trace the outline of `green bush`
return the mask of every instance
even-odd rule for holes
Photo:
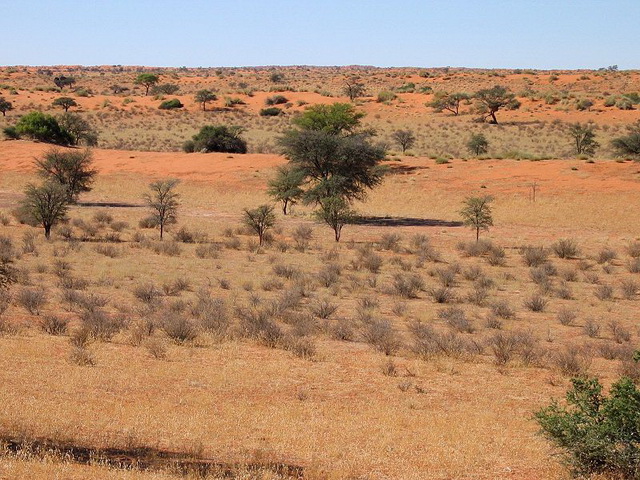
[[[187,141],[183,146],[183,150],[188,153],[197,152],[214,152],[243,153],[247,153],[247,145],[245,140],[239,136],[243,131],[242,127],[221,125],[216,126],[212,125],[208,125],[201,128],[200,132],[193,136],[192,140]]]
[[[389,102],[397,98],[397,96],[395,93],[388,91],[383,91],[379,93],[378,93],[376,101],[379,103],[382,103]]]
[[[43,142],[64,145],[70,145],[73,141],[71,135],[64,129],[59,124],[53,116],[44,114],[41,112],[34,111],[22,116],[18,121],[15,127],[15,131],[21,136],[26,136]]]
[[[16,127],[12,126],[8,126],[3,129],[3,133],[6,139],[11,140],[15,140],[20,138],[20,134],[17,132]]]
[[[611,474],[616,478],[629,479],[640,479],[640,392],[629,378],[623,377],[612,385],[608,397],[602,393],[603,387],[597,379],[573,378],[573,385],[566,395],[567,406],[561,406],[555,401],[550,405],[535,413],[535,417],[542,429],[543,434],[562,450],[566,460],[573,472],[579,475],[598,473]]]
[[[171,100],[167,100],[161,103],[159,107],[159,109],[166,109],[166,110],[183,108],[184,106],[179,99],[173,99]]]
[[[288,102],[288,99],[282,95],[276,95],[272,97],[268,97],[265,101],[266,105],[275,105],[284,104]]]
[[[261,115],[259,116],[278,116],[284,113],[283,112],[282,110],[276,107],[268,107],[270,108],[265,108],[260,110],[259,114]]]

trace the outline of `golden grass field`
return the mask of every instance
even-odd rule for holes
[[[272,463],[300,466],[305,479],[530,479],[569,478],[567,471],[532,419],[534,411],[565,394],[571,375],[588,372],[608,384],[616,378],[640,335],[638,312],[640,274],[631,272],[633,245],[640,240],[640,165],[598,157],[593,164],[572,157],[538,161],[463,158],[461,132],[486,126],[469,123],[471,115],[454,118],[426,112],[424,98],[390,106],[365,101],[366,118],[395,127],[414,122],[403,110],[409,103],[416,120],[452,130],[451,163],[437,165],[422,146],[410,156],[393,155],[385,182],[356,207],[368,222],[346,226],[339,244],[328,227],[314,223],[308,208],[295,206],[292,215],[279,215],[272,242],[262,248],[241,226],[242,209],[267,202],[266,182],[285,159],[275,154],[188,154],[148,149],[176,150],[176,141],[160,147],[154,125],[163,126],[158,138],[181,129],[185,140],[198,128],[180,126],[137,92],[135,105],[150,105],[123,123],[109,126],[100,147],[113,147],[118,128],[127,133],[129,149],[94,149],[97,183],[71,210],[66,239],[58,229],[47,242],[39,229],[19,224],[11,215],[27,183],[36,179],[32,160],[47,151],[48,145],[19,140],[0,142],[0,226],[0,236],[12,239],[19,281],[11,287],[12,304],[0,318],[0,440],[45,440],[97,449],[146,447],[233,466],[210,474],[209,478],[291,478],[268,467]],[[16,453],[6,448],[0,458],[0,479],[161,479],[193,477],[170,468],[126,469],[98,461],[81,464],[68,455],[25,448]],[[494,227],[481,235],[505,252],[504,265],[490,265],[487,253],[474,257],[459,249],[460,242],[473,243],[474,232],[458,224],[462,199],[478,192],[494,195]],[[160,245],[157,231],[137,226],[146,213],[142,197],[150,181],[170,177],[181,179],[179,220]],[[489,76],[484,72],[455,72],[426,79],[411,72],[382,70],[366,78],[378,91],[410,80],[468,88],[505,81],[516,87],[524,75],[547,87],[549,74]],[[231,91],[231,78],[241,75],[258,89],[245,109],[256,114],[269,88],[264,71],[244,71],[218,76],[176,71],[172,80],[184,87],[189,125],[200,124],[208,113],[198,112],[185,93],[211,83]],[[568,71],[554,81],[597,97],[605,91],[631,91],[638,81],[637,73],[602,74],[589,71],[590,81]],[[546,105],[532,114],[550,130],[552,119],[593,120],[617,133],[637,118],[637,111],[562,112]],[[565,144],[546,152],[544,136],[532,131],[528,140],[509,139],[529,114],[522,110],[505,114],[511,125],[494,127],[504,143],[532,153],[560,156]],[[339,91],[343,71],[293,69],[285,73],[296,89]],[[20,107],[7,115],[6,123],[28,109],[23,97],[45,80],[34,72],[6,72],[1,82],[19,84]],[[109,334],[89,341],[79,351],[73,344],[91,312],[114,328]],[[550,267],[544,274],[523,262],[522,246],[546,247]],[[132,72],[112,73],[82,72],[96,93]],[[581,251],[575,259],[558,259],[550,248],[560,239],[574,239]],[[168,322],[181,320],[193,328],[194,337],[180,343],[168,333]],[[415,325],[431,326],[440,347],[420,350]],[[279,329],[275,339],[247,332],[263,314]],[[46,300],[37,312],[29,312],[20,300],[25,292],[42,291]],[[52,316],[69,320],[68,332],[51,336],[40,327]],[[496,336],[508,337],[516,342],[506,363],[498,359]],[[547,303],[541,312],[530,311],[524,304],[543,287]],[[397,279],[422,278],[414,295],[402,296]],[[296,249],[299,226],[312,226],[310,245]],[[223,307],[212,320],[197,309],[204,300]],[[181,227],[198,233],[196,244],[173,240]],[[434,302],[434,291],[444,286],[450,274],[449,303]],[[500,301],[515,311],[515,318],[496,318],[494,305]],[[81,109],[91,116],[105,99],[97,93]],[[28,101],[46,106],[52,94],[33,90]],[[134,122],[144,128],[152,143],[135,142]],[[463,309],[467,324],[451,322],[446,310]],[[487,299],[472,301],[479,281],[485,281]],[[558,318],[568,311],[576,317],[564,325]],[[530,201],[531,184],[537,184],[536,203]],[[149,301],[142,300],[141,290],[156,292]],[[540,150],[525,147],[539,136]],[[536,272],[549,284],[535,284]],[[600,294],[611,285],[611,298]],[[99,222],[96,213],[113,217]]]

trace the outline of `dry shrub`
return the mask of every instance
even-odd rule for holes
[[[196,318],[200,320],[200,324],[204,330],[215,335],[217,338],[223,338],[227,336],[231,325],[231,320],[230,313],[224,300],[220,298],[213,298],[207,290],[202,289],[197,292],[197,299],[192,308],[192,313]]]
[[[586,375],[591,364],[592,360],[592,355],[586,348],[573,345],[568,345],[557,351],[551,358],[554,366],[558,368],[561,373],[568,376],[581,376]]]
[[[296,227],[293,232],[292,236],[294,241],[296,250],[304,252],[308,249],[313,238],[313,229],[311,226],[302,224]]]
[[[320,299],[310,305],[310,309],[313,314],[318,318],[323,319],[327,319],[331,317],[338,309],[338,305],[331,302],[327,299]]]
[[[110,315],[99,309],[82,312],[81,317],[82,323],[84,328],[87,329],[91,337],[96,340],[104,341],[108,341],[121,330],[125,327],[125,321],[123,317],[119,315]]]
[[[396,233],[384,233],[378,242],[378,247],[383,250],[392,251],[397,253],[401,250],[401,246],[402,236]]]
[[[456,280],[456,276],[459,270],[459,266],[450,266],[446,268],[439,268],[432,272],[439,282],[443,287],[453,287],[457,284]]]
[[[182,250],[180,246],[177,242],[173,241],[160,241],[158,242],[152,242],[150,246],[151,249],[154,253],[169,256],[180,256]]]
[[[502,266],[506,265],[506,254],[504,248],[499,246],[495,246],[489,251],[486,257],[486,261],[492,266]]]
[[[48,299],[46,291],[41,287],[24,287],[19,289],[15,297],[16,303],[26,309],[31,315],[39,315],[43,306],[46,304]]]
[[[472,265],[462,270],[462,275],[465,280],[471,281],[475,281],[480,278],[485,276],[483,269],[477,265]]]
[[[438,312],[438,318],[446,322],[449,327],[458,332],[463,333],[475,333],[475,328],[472,322],[468,319],[464,310],[458,307],[448,307],[450,308],[443,309]]]
[[[365,328],[362,334],[365,341],[377,350],[387,355],[393,355],[402,347],[402,341],[398,333],[393,327],[390,321],[383,319],[373,319]]]
[[[614,294],[614,290],[612,286],[607,284],[597,285],[594,294],[598,299],[602,301],[606,301],[613,300]]]
[[[571,326],[574,322],[577,317],[577,313],[573,310],[569,309],[565,307],[561,307],[557,313],[556,317],[560,324],[567,326]]]
[[[485,256],[489,254],[494,247],[491,241],[486,239],[479,239],[478,241],[462,242],[458,243],[457,249],[462,252],[464,256],[471,257],[476,257]]]
[[[435,330],[432,326],[419,322],[414,322],[408,327],[413,336],[413,342],[412,349],[415,354],[423,359],[427,359],[439,356],[460,357],[468,352],[480,353],[481,349],[478,345],[471,342],[466,341],[458,334],[452,331],[441,333]]]
[[[552,248],[554,252],[558,257],[564,259],[575,258],[581,254],[576,242],[572,239],[560,239],[559,241],[553,244]]]
[[[273,308],[257,307],[248,307],[238,306],[235,310],[235,314],[239,321],[240,332],[242,336],[256,340],[265,345],[274,348],[279,345],[284,335],[282,329],[277,325],[273,319]]]
[[[524,306],[533,312],[543,312],[548,304],[548,299],[538,294],[535,294],[530,297],[524,301]]]
[[[284,349],[289,351],[298,357],[307,360],[312,360],[315,358],[317,351],[316,345],[313,339],[308,337],[285,336],[282,341]]]
[[[602,264],[610,262],[616,259],[617,257],[617,253],[612,249],[608,247],[606,247],[601,250],[600,251],[597,256],[597,263]]]
[[[60,288],[64,289],[79,290],[86,290],[90,284],[89,281],[81,277],[77,277],[71,274],[67,274],[59,277],[59,283]]]
[[[578,279],[578,274],[577,270],[572,268],[573,269],[566,269],[561,272],[560,275],[563,280],[567,282],[576,282]]]
[[[628,345],[622,345],[605,341],[598,346],[598,351],[601,357],[607,360],[618,360],[631,359],[633,355],[633,348]]]
[[[538,345],[538,341],[531,332],[525,331],[516,331],[512,332],[499,332],[492,336],[488,341],[488,345],[494,356],[494,362],[498,365],[505,365],[518,356],[525,365],[537,365],[541,362],[542,353]]]
[[[402,317],[407,314],[408,310],[408,306],[406,302],[402,301],[392,303],[391,312],[398,317]]]
[[[103,210],[101,210],[96,212],[93,216],[93,220],[97,223],[101,224],[103,226],[110,224],[113,222],[113,217],[107,212]]]
[[[44,332],[51,335],[57,336],[66,334],[68,330],[68,326],[69,322],[68,319],[64,318],[54,315],[45,315],[39,322],[40,329]]]
[[[591,338],[597,338],[600,332],[600,327],[596,322],[591,319],[587,319],[584,326],[583,325],[583,330],[586,335]]]
[[[515,319],[516,315],[516,312],[506,300],[498,300],[491,305],[491,310],[493,314],[500,318],[505,319]]]
[[[342,318],[337,318],[330,328],[330,335],[332,339],[336,340],[349,342],[353,341],[355,337],[355,333],[351,322],[348,319],[340,317]]]
[[[207,236],[204,232],[196,231],[192,231],[188,230],[184,225],[179,230],[175,232],[174,237],[176,241],[184,243],[203,243],[207,241]]]
[[[542,265],[548,261],[549,252],[543,247],[530,246],[526,246],[521,248],[521,253],[524,264],[530,267],[537,267]]]
[[[100,254],[106,256],[110,258],[117,258],[122,256],[122,251],[118,248],[112,245],[101,245],[103,244],[95,246],[95,251]]]
[[[153,358],[157,359],[162,360],[166,359],[167,355],[167,351],[166,346],[163,341],[157,338],[150,338],[145,344],[146,349]]]
[[[172,312],[166,312],[159,322],[163,331],[171,340],[177,344],[185,344],[196,339],[198,334],[198,329],[193,321],[178,313]]]
[[[70,362],[79,366],[95,366],[96,362],[95,358],[91,351],[84,347],[76,346],[71,351],[69,357]]]
[[[206,244],[198,244],[195,249],[195,253],[198,258],[205,259],[217,259],[219,256],[220,247],[216,244],[212,243]]]
[[[320,270],[317,275],[317,279],[321,286],[328,288],[335,284],[339,281],[341,273],[341,268],[339,264],[333,263],[329,263]]]
[[[501,330],[503,325],[501,319],[491,312],[489,312],[486,316],[485,323],[486,327],[491,329],[500,330]]]
[[[261,283],[261,287],[264,291],[268,291],[281,290],[284,288],[284,284],[280,279],[276,278],[268,278],[270,279],[266,279]]]
[[[626,249],[629,256],[633,258],[640,258],[640,241],[635,241],[628,245]]]
[[[421,276],[414,274],[395,273],[393,277],[391,288],[393,294],[406,298],[417,298],[418,292],[424,289],[424,282]]]
[[[600,283],[600,279],[598,275],[594,272],[585,272],[584,274],[584,278],[585,282],[595,285],[597,285]]]
[[[427,290],[428,295],[432,298],[435,303],[445,304],[446,303],[452,303],[456,301],[456,296],[452,289],[448,287],[432,287]]]
[[[617,344],[621,344],[625,342],[629,342],[631,339],[631,332],[620,324],[621,323],[615,320],[611,320],[608,324],[609,331],[610,331],[613,339]]]
[[[561,281],[555,291],[555,295],[559,298],[567,300],[569,300],[573,299],[573,293],[571,289],[568,284],[564,281]]]
[[[181,277],[176,279],[169,281],[163,283],[162,288],[164,295],[169,296],[175,296],[179,294],[184,291],[189,290],[190,286],[190,282],[187,278]]]
[[[300,270],[296,267],[290,265],[286,265],[278,263],[273,265],[272,269],[275,275],[285,278],[289,280],[293,279],[301,274]]]
[[[162,294],[160,290],[152,283],[143,283],[145,284],[140,284],[134,287],[133,291],[133,295],[140,301],[145,304],[150,305],[157,303]]]
[[[34,232],[29,231],[24,233],[22,237],[22,254],[31,254],[37,256],[38,254],[36,243],[36,236]]]
[[[366,244],[358,248],[357,256],[356,259],[351,262],[351,264],[355,270],[365,269],[373,273],[378,273],[383,264],[383,259],[373,251],[371,245]]]
[[[395,363],[392,359],[387,359],[386,361],[382,363],[381,368],[383,375],[391,377],[395,377],[398,375],[398,371],[397,367]]]
[[[640,258],[632,258],[627,264],[627,268],[629,272],[635,274],[640,273]]]
[[[621,290],[623,298],[627,300],[633,300],[636,296],[639,289],[640,291],[640,286],[635,280],[631,279],[623,279],[621,282]]]

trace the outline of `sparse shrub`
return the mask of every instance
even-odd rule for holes
[[[580,253],[579,249],[576,243],[573,239],[560,239],[559,241],[553,244],[552,248],[558,257],[564,259],[572,258],[576,258]]]
[[[514,319],[516,315],[514,310],[509,303],[505,300],[500,300],[495,302],[491,306],[491,310],[493,314],[500,318],[505,319]]]
[[[177,278],[171,281],[164,282],[162,286],[163,293],[167,296],[173,296],[178,295],[182,292],[190,288],[190,282],[187,278],[181,277],[182,278]]]
[[[146,304],[149,305],[156,303],[159,299],[161,295],[160,290],[156,286],[151,283],[143,283],[145,284],[140,284],[134,287],[133,292],[134,295],[137,299]]]
[[[633,258],[628,262],[627,267],[629,272],[635,274],[640,273],[640,258]]]
[[[301,337],[289,336],[285,337],[284,346],[285,349],[292,352],[297,357],[307,360],[312,360],[316,355],[317,350],[315,342],[310,337]]]
[[[572,325],[575,320],[577,316],[576,312],[564,307],[560,309],[557,314],[556,317],[560,324],[565,325],[563,326],[568,326]]]
[[[634,241],[628,245],[626,249],[629,256],[635,259],[640,257],[640,241]]]
[[[622,326],[617,320],[612,320],[608,323],[608,327],[611,333],[613,339],[616,343],[620,344],[631,341],[631,332]]]
[[[445,321],[449,327],[461,333],[474,333],[475,328],[470,320],[468,319],[464,310],[458,307],[449,307],[438,312],[438,318]]]
[[[486,317],[485,322],[486,327],[492,329],[501,330],[503,325],[502,326],[502,321],[496,315],[491,312],[489,313],[488,313]]]
[[[313,229],[310,225],[303,224],[296,227],[294,231],[292,236],[298,251],[303,252],[309,248],[310,243],[313,238]]]
[[[150,338],[145,344],[146,349],[153,358],[160,360],[166,359],[167,355],[167,350],[165,344],[160,339],[156,338]]]
[[[335,340],[351,342],[354,339],[355,335],[353,328],[350,321],[344,318],[339,318],[331,325],[330,332],[331,338]]]
[[[321,299],[316,302],[312,304],[310,308],[312,313],[317,317],[321,319],[327,319],[331,317],[338,309],[338,305],[335,304],[326,299]]]
[[[588,337],[592,338],[596,338],[599,336],[600,330],[600,326],[595,322],[591,319],[587,319],[583,328],[584,332]]]
[[[184,344],[195,340],[198,334],[197,328],[193,322],[185,317],[183,315],[171,312],[172,313],[167,313],[161,321],[161,328],[170,339],[178,344]]]
[[[119,258],[122,254],[121,250],[112,245],[101,245],[96,245],[95,250],[96,252],[110,258]]]
[[[95,366],[96,362],[95,358],[91,351],[84,347],[74,347],[71,352],[69,357],[69,361],[79,366]]]
[[[89,332],[91,337],[94,339],[102,341],[108,341],[124,327],[124,319],[120,316],[111,316],[99,308],[83,311],[81,317],[83,325]]]
[[[205,258],[210,259],[215,259],[219,257],[220,247],[215,244],[211,243],[209,244],[201,244],[197,245],[195,249],[195,253],[198,258],[205,259]]]
[[[452,303],[456,298],[454,293],[452,289],[448,287],[433,287],[428,289],[427,292],[430,295],[434,302],[442,304],[447,303]]]
[[[543,312],[548,304],[548,299],[538,294],[535,294],[524,301],[524,306],[533,312]]]
[[[407,274],[397,273],[393,276],[392,285],[392,290],[394,294],[406,298],[417,298],[418,292],[424,289],[424,281],[418,274]]]
[[[68,329],[68,320],[54,315],[45,315],[39,323],[41,330],[51,335],[57,336],[66,334]]]
[[[489,296],[489,293],[486,287],[476,284],[475,283],[473,288],[467,295],[467,300],[472,303],[478,306],[483,306],[486,302]]]
[[[450,331],[446,333],[439,333],[429,325],[421,322],[415,322],[409,325],[409,329],[413,336],[413,342],[412,349],[415,354],[424,359],[428,359],[440,355],[452,357],[459,357],[471,349],[470,345],[457,333]],[[473,345],[477,353],[477,345]]]
[[[628,300],[632,300],[635,298],[636,294],[640,289],[640,285],[636,281],[632,279],[623,279],[621,282],[621,289],[623,297]]]
[[[603,248],[598,254],[597,259],[598,264],[603,264],[609,262],[616,259],[617,257],[617,253],[613,249],[606,247],[608,248]]]
[[[42,308],[47,302],[48,298],[45,290],[41,287],[23,287],[16,293],[15,299],[17,303],[28,311],[31,315],[39,315]]]
[[[400,246],[402,238],[401,235],[394,233],[384,233],[381,237],[378,243],[379,247],[383,250],[388,250],[396,252],[400,251]]]
[[[554,365],[559,369],[562,374],[572,376],[578,376],[586,374],[590,366],[592,358],[588,351],[584,348],[580,348],[574,345],[568,345],[555,353],[552,357]]]
[[[533,267],[537,267],[542,265],[547,262],[548,258],[548,251],[542,247],[526,246],[521,249],[521,254],[524,262],[526,266]]]
[[[612,285],[603,284],[597,286],[594,294],[599,300],[604,301],[613,300],[614,292]]]
[[[367,343],[386,355],[393,355],[400,349],[402,342],[398,334],[388,320],[382,319],[384,320],[374,320],[367,326],[363,332],[363,337]]]

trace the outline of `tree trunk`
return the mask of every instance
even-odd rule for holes
[[[160,238],[162,241],[163,237],[163,234],[164,226],[162,222],[160,224]]]
[[[340,241],[341,231],[341,227],[337,227],[334,229],[335,235],[335,241],[338,242]]]
[[[498,124],[498,123],[497,119],[495,115],[495,111],[491,111],[492,122],[490,123],[497,124]]]
[[[283,202],[283,215],[287,216],[288,199],[284,199]]]
[[[45,237],[48,241],[50,239],[51,229],[52,226],[48,224],[46,224],[44,225],[45,233]]]
[[[479,241],[479,237],[480,227],[476,227],[476,242],[478,242]]]

